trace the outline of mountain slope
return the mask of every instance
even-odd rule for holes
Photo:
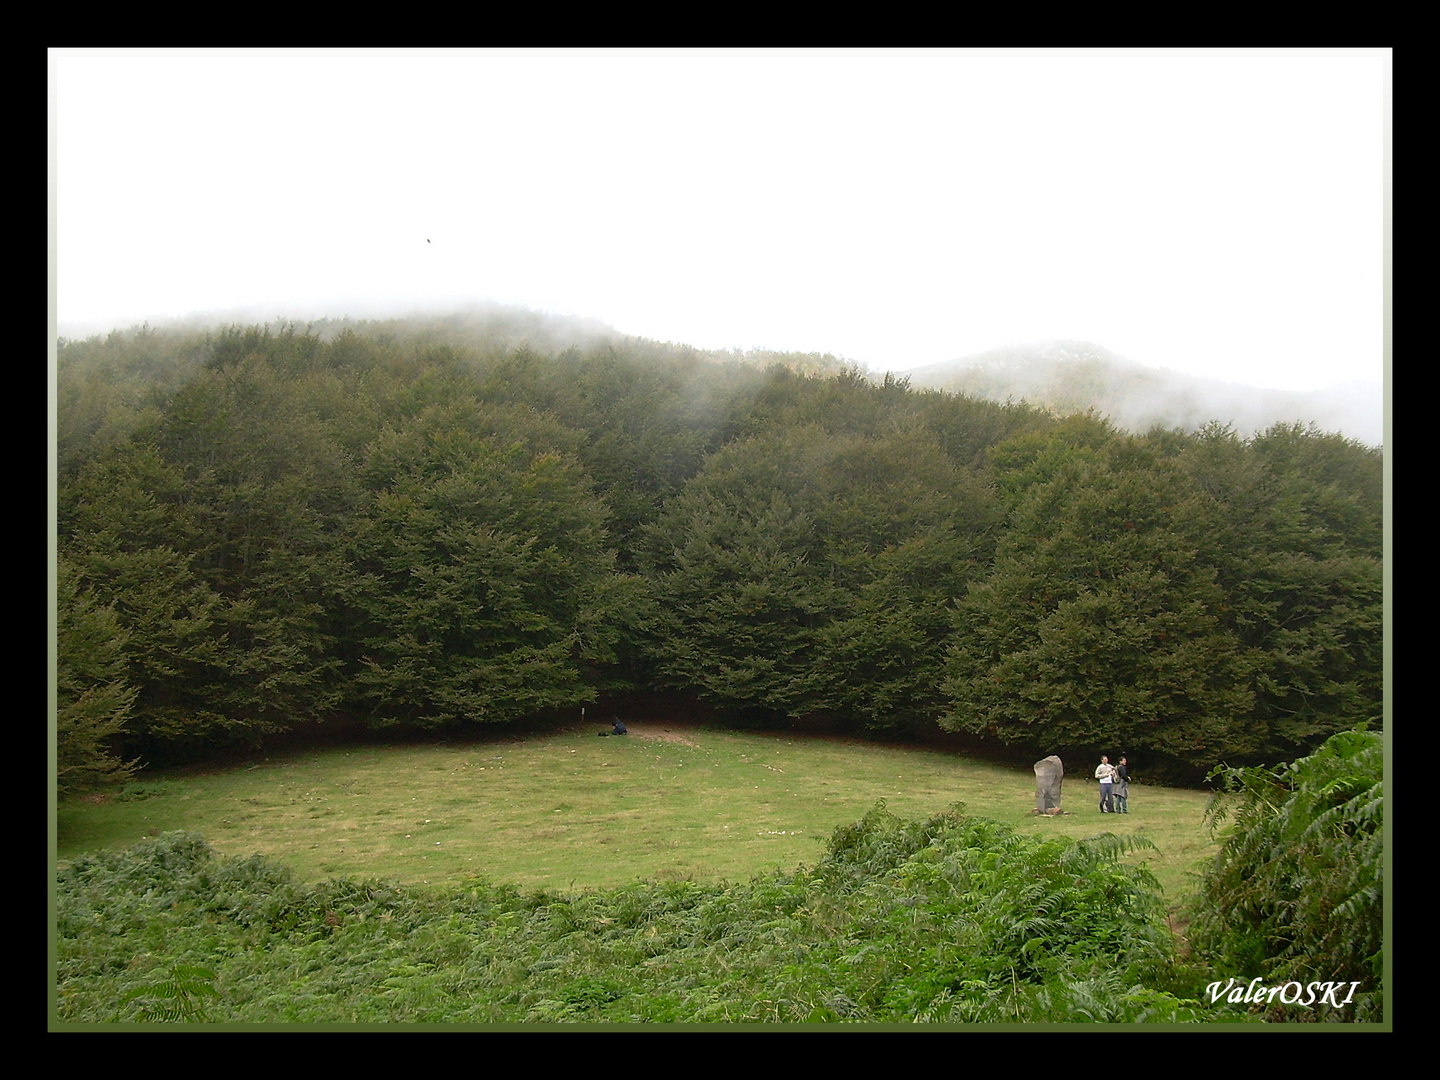
[[[1088,342],[1054,341],[1033,345],[1000,348],[951,361],[898,372],[915,387],[940,389],[992,400],[1025,400],[1063,414],[1093,408],[1123,428],[1142,432],[1156,425],[1193,430],[1215,419],[1232,425],[1244,436],[1280,422],[1313,423],[1325,431],[1336,431],[1370,446],[1383,441],[1383,391],[1380,383],[1348,382],[1308,393],[1255,387],[1145,366]]]

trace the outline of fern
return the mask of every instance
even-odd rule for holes
[[[1222,848],[1204,880],[1191,933],[1192,945],[1226,973],[1280,980],[1358,982],[1362,985],[1345,1017],[1332,1017],[1317,1009],[1317,1018],[1379,1020],[1383,1006],[1383,749],[1380,736],[1362,728],[1333,735],[1315,754],[1276,768],[1216,769],[1222,786],[1206,815],[1213,830],[1230,821]]]
[[[878,806],[859,823],[837,831],[820,866],[739,883],[645,882],[573,896],[476,885],[454,895],[344,878],[303,885],[264,860],[217,857],[198,837],[173,833],[122,853],[82,858],[60,875],[58,1013],[68,1021],[114,1015],[117,1000],[152,1022],[204,1021],[221,1012],[214,984],[224,984],[223,1018],[239,1022],[909,1022],[1083,1021],[1088,1017],[1169,1015],[1168,939],[1142,872],[1118,857],[1136,846],[1109,836],[1081,843],[1054,837],[1038,841],[1001,824],[950,811],[922,821],[902,820]],[[134,976],[135,957],[148,955],[149,971]],[[1119,1012],[1107,995],[1135,998]]]
[[[159,981],[133,989],[124,994],[121,1000],[123,1004],[138,999],[153,999],[142,1006],[136,1018],[141,1021],[178,1022],[205,1022],[208,1018],[205,1011],[205,998],[218,997],[218,992],[212,985],[216,976],[214,972],[198,966],[181,964],[170,967],[168,977]]]

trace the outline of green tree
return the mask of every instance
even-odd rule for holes
[[[57,570],[57,713],[56,717],[57,789],[61,796],[132,776],[137,762],[127,761],[114,751],[130,715],[137,691],[126,681],[125,634],[112,607],[98,605],[92,593],[80,588],[78,576],[68,562],[61,558]]]
[[[461,400],[429,408],[404,426],[384,432],[370,450],[365,471],[374,496],[351,542],[359,576],[348,599],[364,619],[357,689],[374,706],[376,723],[411,722],[435,727],[461,720],[502,721],[594,698],[586,666],[611,660],[626,586],[615,575],[613,554],[606,545],[605,512],[574,456],[562,449],[574,435],[523,408],[501,408]]]
[[[1214,572],[1225,597],[1221,618],[1257,660],[1255,717],[1266,726],[1264,757],[1288,756],[1313,748],[1332,733],[1380,717],[1382,696],[1382,597],[1380,460],[1377,452],[1337,437],[1294,426],[1280,426],[1246,443],[1219,426],[1203,431],[1174,458],[1196,494],[1177,516]]]
[[[669,504],[649,538],[650,570],[663,630],[656,642],[664,678],[739,711],[772,718],[828,712],[872,728],[919,721],[932,703],[933,671],[925,663],[949,628],[947,610],[977,557],[976,535],[990,515],[988,495],[972,476],[954,467],[923,428],[896,424],[875,434],[836,432],[810,423],[775,429],[729,445]]]
[[[963,595],[970,578],[980,573],[975,556],[976,538],[952,523],[938,523],[876,553],[871,560],[872,575],[849,591],[831,621],[819,630],[820,665],[831,673],[826,696],[827,708],[862,729],[876,731],[891,729],[932,732],[945,704],[942,688],[945,651],[953,632],[952,611],[955,596]]]
[[[153,446],[135,440],[83,468],[59,489],[59,551],[74,570],[78,587],[94,595],[96,605],[114,611],[126,667],[125,680],[137,693],[123,739],[126,753],[165,754],[237,733],[246,726],[223,708],[230,688],[224,622],[228,604],[195,572],[192,550],[196,531],[186,508],[182,472],[166,464]]]
[[[114,604],[129,632],[140,697],[133,734],[191,743],[187,728],[207,741],[225,732],[249,737],[325,717],[340,700],[341,604],[336,600],[347,573],[339,540],[359,498],[353,470],[316,409],[334,402],[333,374],[323,370],[278,372],[263,353],[223,357],[175,392],[153,424],[83,464],[61,486],[62,543],[89,582]],[[283,333],[277,338],[248,334],[258,342],[270,341],[292,367],[302,362],[310,339]]]
[[[286,329],[272,337],[248,332],[240,338],[245,347],[219,348],[210,369],[175,395],[154,438],[167,460],[183,476],[185,508],[193,531],[187,547],[195,571],[228,603],[221,613],[231,675],[226,695],[214,703],[227,714],[259,731],[327,719],[338,707],[344,695],[344,662],[355,654],[345,596],[352,573],[345,546],[365,497],[353,459],[377,428],[383,410],[401,391],[394,382],[365,370],[336,370],[315,339]]]
[[[817,660],[816,629],[831,606],[834,589],[819,566],[808,558],[810,520],[780,493],[758,494],[744,506],[726,506],[720,494],[689,490],[666,515],[659,530],[671,543],[655,576],[659,630],[656,643],[663,678],[674,687],[698,690],[707,698],[746,713],[772,718],[809,712],[820,704],[824,681]]]
[[[1176,511],[1188,495],[1172,467],[1141,439],[1070,442],[1063,431],[1052,443],[1006,448],[1011,466],[997,478],[1012,509],[989,577],[973,586],[957,608],[955,645],[945,686],[954,705],[943,724],[1038,749],[1061,747],[1118,749],[1164,756],[1173,768],[1206,769],[1228,755],[1254,754],[1262,745],[1263,731],[1253,719],[1253,659],[1219,618],[1226,597],[1191,539],[1173,525]]]

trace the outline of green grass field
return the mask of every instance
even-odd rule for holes
[[[926,816],[961,801],[970,812],[1033,831],[1082,838],[1105,832],[1143,835],[1156,846],[1132,857],[1150,865],[1172,906],[1191,890],[1191,874],[1214,849],[1202,822],[1206,793],[1133,783],[1129,816],[1100,815],[1092,762],[1067,762],[1063,817],[1035,817],[1033,773],[943,753],[826,737],[635,721],[627,737],[596,738],[596,725],[521,737],[510,734],[441,744],[354,746],[276,754],[218,770],[148,770],[121,792],[66,801],[58,807],[58,855],[62,863],[87,850],[124,847],[167,830],[199,831],[221,854],[277,858],[306,881],[339,875],[377,877],[403,884],[453,885],[480,877],[521,888],[575,892],[645,879],[744,880],[763,871],[815,864],[834,828],[857,820],[879,799],[901,816]]]

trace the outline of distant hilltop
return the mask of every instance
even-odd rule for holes
[[[1383,386],[1379,382],[1349,381],[1319,390],[1303,392],[1250,386],[1147,366],[1117,355],[1092,342],[1054,341],[1034,345],[999,348],[950,361],[895,373],[917,388],[938,389],[995,401],[1020,400],[1063,414],[1094,409],[1122,428],[1139,432],[1157,426],[1194,430],[1214,420],[1231,425],[1244,437],[1280,422],[1310,424],[1374,447],[1383,442]]]

